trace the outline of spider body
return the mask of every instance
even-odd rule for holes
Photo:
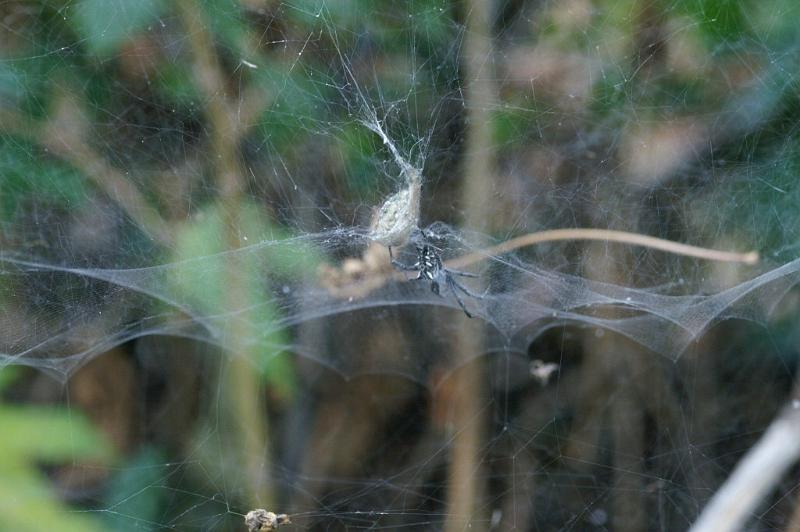
[[[474,274],[446,268],[441,260],[441,256],[437,248],[429,243],[427,237],[424,232],[420,231],[423,240],[415,242],[417,257],[416,262],[410,266],[405,265],[394,259],[390,246],[389,251],[392,264],[400,270],[418,272],[414,280],[426,280],[430,282],[431,291],[435,294],[441,296],[440,285],[444,284],[452,293],[460,307],[467,317],[472,318],[473,316],[466,307],[459,293],[460,292],[477,299],[482,299],[481,295],[472,292],[455,279],[455,276],[470,277],[478,277]]]
[[[428,279],[431,283],[431,289],[435,294],[439,295],[439,283],[443,280],[444,268],[440,256],[433,247],[427,244],[423,244],[417,248],[417,262],[412,266],[418,273],[417,279]]]

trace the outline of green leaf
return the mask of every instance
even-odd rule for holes
[[[120,45],[136,33],[146,28],[157,20],[163,6],[161,0],[82,0],[77,6],[73,16],[73,20],[78,32],[85,40],[91,52],[98,55],[110,55],[117,51]]]
[[[502,146],[508,146],[521,145],[527,142],[526,133],[529,130],[532,119],[532,112],[523,108],[503,108],[493,111],[491,117],[492,131],[492,136],[496,144]]]
[[[382,146],[374,133],[359,123],[352,123],[343,127],[341,133],[333,139],[337,144],[335,151],[343,161],[343,171],[347,176],[347,183],[350,188],[359,195],[367,195],[375,192],[381,175],[375,171],[375,160],[386,155],[379,151]]]
[[[86,459],[96,464],[110,463],[114,455],[110,446],[95,430],[88,420],[77,412],[57,407],[23,406],[4,405],[0,403],[0,424],[3,428],[3,435],[0,439],[0,530],[31,532],[46,530],[58,530],[62,532],[99,532],[105,529],[94,516],[75,512],[58,500],[40,466],[44,464],[55,465]]]
[[[161,66],[158,76],[154,76],[152,80],[154,89],[168,101],[175,105],[188,108],[196,104],[202,100],[199,89],[195,84],[190,65],[183,62],[165,62]]]
[[[223,45],[232,50],[235,55],[243,55],[247,54],[246,20],[243,15],[241,5],[235,0],[206,0],[198,3],[198,7],[204,10],[206,14],[204,21],[208,23],[213,34]]]
[[[20,372],[20,368],[16,366],[8,366],[0,368],[0,393],[9,385],[19,376]]]
[[[51,99],[51,92],[54,87],[73,77],[76,67],[71,62],[73,58],[66,58],[53,54],[42,57],[29,58],[17,58],[11,61],[0,62],[0,94],[5,104],[33,118],[44,118],[49,110],[49,103]],[[37,48],[32,48],[29,54],[34,55]]]
[[[297,64],[295,68],[291,63],[263,59],[260,63],[258,70],[253,71],[253,84],[272,100],[272,105],[261,115],[258,128],[267,144],[280,154],[302,144],[303,139],[307,138],[311,125],[325,112],[321,103],[329,100],[330,88],[322,84],[313,84],[303,69],[303,64]]]
[[[238,209],[236,230],[241,239],[254,244],[232,252],[227,252],[225,235],[228,230],[220,208],[216,204],[198,214],[193,221],[178,232],[174,249],[175,263],[171,269],[171,278],[177,300],[183,301],[203,315],[231,314],[230,319],[239,320],[237,332],[245,334],[256,360],[251,360],[278,394],[291,392],[293,379],[287,353],[283,353],[283,347],[289,344],[288,332],[277,324],[281,317],[269,280],[295,280],[314,271],[321,260],[319,255],[309,244],[290,238],[286,232],[274,226],[256,205],[244,203]],[[236,308],[230,309],[229,291],[232,278],[239,284],[246,300],[235,302]]]
[[[168,473],[164,471],[169,468],[169,464],[164,465],[165,457],[155,448],[145,447],[125,465],[110,482],[107,490],[108,496],[104,507],[107,511],[104,514],[108,529],[121,532],[142,530],[142,522],[158,522],[159,514],[166,492],[158,487]]]
[[[759,2],[747,11],[748,21],[758,39],[759,44],[773,49],[777,48],[776,53],[782,53],[779,48],[793,48],[798,41],[798,34],[800,30],[796,22],[800,17],[800,4],[794,0],[773,0],[769,2]]]
[[[101,532],[107,529],[90,514],[75,513],[56,499],[45,476],[35,469],[10,469],[0,466],[0,529],[17,532],[40,532],[44,530],[57,530],[61,532]]]
[[[57,464],[77,459],[86,459],[110,461],[114,455],[86,418],[76,412],[54,407],[33,406],[17,407],[3,406],[0,410],[0,427],[3,427],[3,436],[0,443],[0,463],[10,456],[23,457],[27,460],[34,460],[39,463]]]
[[[25,85],[21,73],[8,62],[0,62],[0,95],[7,101],[11,101],[16,103],[22,100],[26,94]]]
[[[740,0],[677,0],[674,6],[678,12],[683,11],[698,21],[700,28],[710,45],[728,45],[748,36],[749,26],[745,12],[748,3]]]
[[[31,202],[35,201],[38,206],[45,203],[70,209],[75,209],[80,207],[85,197],[83,176],[76,170],[67,164],[49,156],[40,149],[27,142],[10,137],[0,138],[0,220],[11,220]]]

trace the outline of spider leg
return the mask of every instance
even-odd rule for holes
[[[446,276],[446,281],[449,288],[455,298],[461,309],[469,319],[474,317],[467,309],[461,297],[459,296],[457,288],[464,289],[450,276]]]
[[[475,299],[481,300],[485,298],[485,294],[478,294],[472,291],[459,282],[455,279],[448,276],[449,282],[453,289],[457,289],[461,291],[465,294]]]
[[[391,263],[394,267],[402,271],[419,271],[418,263],[412,266],[410,266],[401,263],[394,258],[391,247],[392,246],[388,246]]]
[[[392,263],[393,266],[402,271],[415,271],[413,272],[419,271],[419,268],[415,265],[411,266],[405,265],[393,259],[391,263]]]
[[[454,275],[465,277],[474,278],[478,278],[479,276],[480,275],[474,273],[461,271],[458,270],[446,269],[446,272],[451,274]]]
[[[435,294],[441,297],[440,290],[438,282],[431,280],[431,291]]]

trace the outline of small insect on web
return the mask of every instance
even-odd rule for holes
[[[484,299],[482,295],[474,293],[456,280],[455,276],[478,278],[476,274],[446,268],[441,259],[440,251],[431,243],[431,238],[422,230],[416,230],[410,240],[416,244],[417,261],[411,266],[405,265],[394,259],[390,246],[389,251],[392,265],[401,270],[417,272],[417,277],[413,280],[429,280],[432,293],[441,296],[439,284],[443,283],[448,287],[466,316],[472,319],[473,315],[467,308],[458,292],[462,292],[475,299]]]

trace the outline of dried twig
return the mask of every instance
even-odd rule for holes
[[[712,261],[731,262],[737,262],[751,265],[757,263],[759,259],[758,252],[752,251],[743,253],[714,250],[690,245],[641,234],[614,230],[587,228],[570,228],[543,231],[532,233],[511,239],[495,246],[448,261],[448,267],[458,268],[469,265],[489,257],[503,254],[516,249],[540,243],[556,241],[588,240],[614,242],[651,248],[674,254],[698,258]]]

